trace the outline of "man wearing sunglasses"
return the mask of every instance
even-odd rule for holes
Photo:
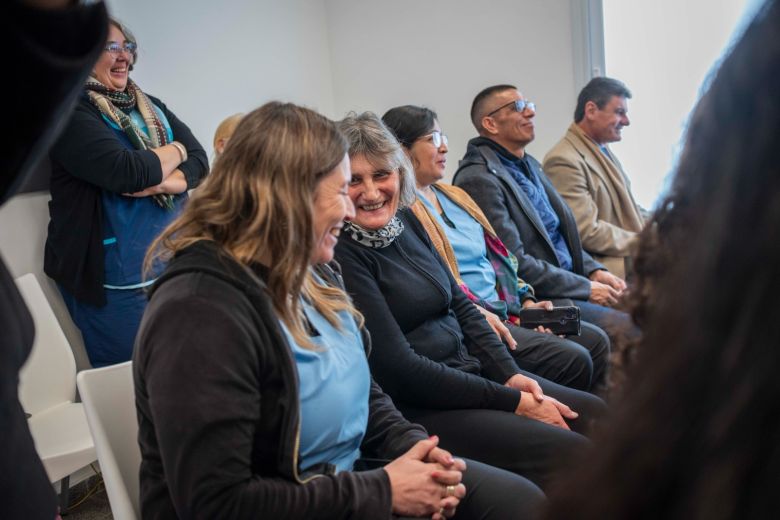
[[[621,140],[621,130],[630,124],[627,113],[627,100],[632,95],[624,84],[612,78],[600,77],[591,80],[579,94],[573,122],[562,139],[545,156],[543,169],[574,214],[584,249],[616,275],[624,278],[629,266],[630,252],[647,214],[635,201],[631,193],[629,181],[619,161],[607,144]]]
[[[469,141],[466,153],[454,177],[454,184],[465,190],[480,206],[502,241],[518,260],[518,275],[535,288],[537,298],[553,300],[556,305],[573,303],[581,309],[582,319],[605,329],[613,343],[619,332],[632,338],[639,334],[626,313],[612,309],[626,289],[626,282],[608,271],[583,250],[576,222],[570,210],[545,175],[539,162],[525,152],[525,148],[534,138],[534,119],[537,108],[512,85],[496,85],[485,89],[476,96],[472,105],[471,120],[480,135]]]

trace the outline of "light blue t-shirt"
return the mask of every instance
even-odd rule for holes
[[[478,297],[486,301],[495,301],[499,299],[496,289],[496,274],[488,258],[483,229],[478,221],[444,194],[434,190],[445,217],[439,214],[437,210],[423,195],[418,193],[418,196],[435,216],[442,227],[454,251],[461,277],[471,292]]]
[[[338,471],[350,471],[360,454],[360,445],[367,429],[370,373],[361,336],[353,317],[345,311],[340,314],[343,330],[335,329],[313,306],[303,301],[303,311],[311,326],[318,334],[311,338],[318,350],[304,349],[297,344],[284,324],[279,321],[293,352],[299,379],[299,396],[301,415],[299,462],[301,471],[322,463],[334,464]]]

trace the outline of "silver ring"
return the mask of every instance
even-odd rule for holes
[[[446,487],[446,496],[455,496],[456,490],[456,486],[454,485],[449,485],[447,486]]]

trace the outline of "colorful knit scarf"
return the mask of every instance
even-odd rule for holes
[[[104,116],[115,123],[126,135],[134,147],[139,150],[153,149],[168,144],[168,138],[165,126],[160,119],[152,102],[133,81],[129,79],[125,91],[119,91],[108,88],[93,77],[89,77],[84,87],[90,100]],[[173,194],[158,194],[153,196],[156,203],[163,208],[173,210]],[[137,109],[146,123],[148,133],[139,127],[125,112]]]

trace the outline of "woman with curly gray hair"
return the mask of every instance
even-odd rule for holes
[[[584,436],[569,429],[584,431],[592,418],[602,412],[605,404],[593,395],[557,385],[522,371],[488,324],[460,288],[432,246],[423,228],[407,207],[415,201],[413,171],[398,141],[375,114],[351,115],[339,123],[348,140],[351,171],[349,194],[355,207],[355,215],[346,226],[336,250],[336,259],[341,263],[346,287],[363,315],[373,338],[373,353],[369,360],[375,378],[388,392],[405,415],[440,435],[443,444],[458,454],[509,470],[542,485],[548,482],[558,457],[578,451],[589,443]],[[561,402],[569,403],[579,414]]]

